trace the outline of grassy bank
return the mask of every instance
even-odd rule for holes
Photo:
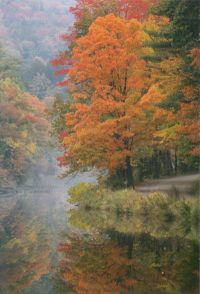
[[[161,221],[168,222],[176,221],[181,222],[186,224],[191,223],[198,227],[199,215],[199,203],[198,196],[185,199],[169,196],[163,193],[156,192],[145,196],[132,190],[126,189],[115,191],[103,188],[101,188],[94,184],[85,183],[81,183],[69,189],[69,196],[70,194],[69,202],[72,204],[78,204],[81,209],[104,211],[124,215],[142,216],[156,219]]]

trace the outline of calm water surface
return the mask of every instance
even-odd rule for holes
[[[113,213],[93,211],[89,210],[85,211],[70,207],[66,201],[66,192],[68,185],[54,177],[48,177],[34,188],[28,187],[22,188],[17,192],[2,193],[0,197],[0,246],[0,290],[1,294],[19,293],[34,294],[60,294],[64,293],[113,294],[117,293],[150,294],[189,294],[198,293],[198,244],[196,234],[188,223],[178,227],[175,223],[167,224],[159,224],[156,219],[143,220],[130,216],[117,215]]]

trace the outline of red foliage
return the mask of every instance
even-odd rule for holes
[[[37,121],[37,117],[33,114],[29,113],[31,114],[27,114],[25,117],[25,121],[26,120],[29,122],[36,122]]]
[[[137,18],[138,20],[142,20],[147,14],[147,12],[150,6],[159,1],[157,0],[118,0],[110,1],[110,2],[106,0],[76,0],[76,6],[70,8],[70,12],[75,16],[76,21],[80,20],[81,16],[82,18],[84,14],[85,7],[89,7],[90,11],[94,11],[98,9],[106,8],[108,13],[114,12],[113,10],[114,6],[116,9],[116,13],[120,16],[127,18],[125,19]]]
[[[61,75],[65,75],[68,74],[69,70],[70,69],[64,68],[61,69],[56,71],[55,72],[56,77],[57,76]]]
[[[65,156],[59,156],[61,157],[57,157],[57,160],[60,167],[67,165],[66,164]]]
[[[63,243],[65,244],[60,244],[58,247],[58,251],[60,252],[64,252],[70,249],[71,247],[72,246],[68,243]]]
[[[68,135],[67,131],[63,130],[65,131],[61,131],[60,133],[60,137],[63,138]]]

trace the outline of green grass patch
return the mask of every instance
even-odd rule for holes
[[[150,193],[147,197],[131,189],[125,189],[114,191],[104,188],[102,188],[95,184],[85,183],[80,183],[69,190],[70,197],[68,201],[72,204],[78,204],[81,209],[105,211],[125,215],[135,215],[149,217],[165,222],[180,221],[186,227],[192,224],[198,227],[199,219],[199,204],[198,197],[186,198],[180,198],[169,196],[166,194],[159,192]]]

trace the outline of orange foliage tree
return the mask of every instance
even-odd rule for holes
[[[48,123],[44,116],[45,106],[37,97],[25,92],[9,78],[0,81],[0,121],[1,125],[0,134],[1,138],[0,143],[0,182],[3,182],[10,177],[15,178],[15,180],[20,179],[30,165],[33,165],[35,160],[40,153],[48,137]]]
[[[72,97],[72,102],[70,107],[70,111],[66,116],[66,132],[63,136],[62,144],[65,150],[64,156],[60,158],[61,164],[69,166],[69,172],[76,170],[80,170],[86,167],[95,167],[99,169],[105,169],[109,170],[111,174],[120,171],[122,172],[126,179],[127,186],[133,186],[133,159],[146,154],[148,147],[143,143],[147,141],[151,143],[152,139],[153,125],[150,124],[146,114],[144,105],[148,106],[148,117],[151,119],[154,105],[162,98],[157,92],[154,96],[150,107],[146,100],[153,95],[143,97],[145,92],[147,92],[150,82],[146,68],[146,64],[142,58],[150,49],[143,46],[143,42],[148,39],[148,35],[144,33],[142,26],[138,21],[134,19],[126,21],[111,14],[104,17],[99,17],[91,26],[87,35],[77,40],[72,57],[72,64],[68,72],[67,78],[62,85],[67,85]],[[141,97],[147,102],[142,103]]]
[[[61,53],[53,63],[62,67],[57,73],[65,75],[66,79],[59,84],[67,87],[72,97],[68,104],[62,107],[62,118],[58,123],[60,139],[65,151],[64,156],[60,157],[60,163],[68,167],[70,172],[94,166],[99,169],[106,169],[126,180],[128,186],[133,186],[132,169],[137,166],[136,173],[141,180],[146,176],[158,177],[191,169],[197,168],[196,157],[199,153],[198,118],[198,104],[199,50],[196,45],[197,34],[189,36],[188,31],[194,30],[193,21],[188,19],[189,27],[182,26],[181,20],[190,9],[189,2],[180,3],[184,9],[177,9],[177,16],[170,15],[176,7],[168,9],[173,1],[146,1],[112,0],[114,1],[77,0],[72,12],[75,16],[75,22],[73,28],[73,34],[66,36],[69,46],[67,50]],[[160,3],[151,11],[156,14],[148,16],[147,8],[156,2]],[[177,38],[178,32],[186,29],[187,40]],[[66,114],[66,123],[64,123],[63,114]],[[160,4],[162,9],[159,13]],[[181,47],[185,48],[183,53]],[[142,21],[141,25],[138,20]]]
[[[74,15],[75,20],[73,25],[67,34],[62,35],[63,40],[67,42],[68,49],[60,53],[58,57],[51,62],[56,66],[60,65],[63,66],[63,61],[65,61],[65,66],[67,60],[69,65],[71,65],[71,52],[73,47],[76,46],[76,38],[80,37],[87,34],[90,26],[98,17],[102,16],[102,17],[112,13],[115,15],[128,20],[134,18],[140,21],[142,21],[146,19],[148,15],[148,9],[160,0],[108,0],[76,0],[75,4],[70,8],[70,12]],[[64,71],[59,72],[64,74]]]

